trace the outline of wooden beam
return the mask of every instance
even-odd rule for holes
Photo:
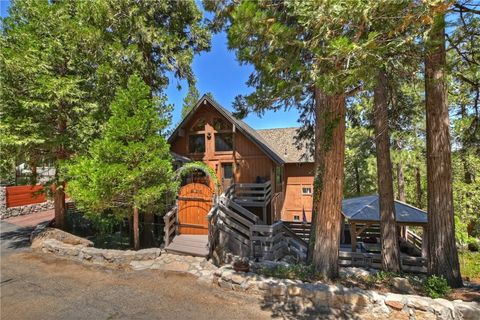
[[[365,224],[360,230],[356,231],[356,234],[359,235],[365,231],[366,229],[372,225],[372,222],[366,222]]]
[[[351,240],[351,246],[352,252],[356,252],[356,235],[357,237],[356,228],[356,223],[354,222],[350,222]]]

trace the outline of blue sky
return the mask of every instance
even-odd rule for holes
[[[227,49],[227,39],[225,33],[213,35],[211,51],[203,53],[195,57],[193,63],[193,69],[197,78],[197,87],[201,94],[208,92],[212,92],[215,99],[227,109],[232,110],[232,103],[235,96],[239,94],[245,94],[252,90],[245,85],[249,75],[252,71],[254,67],[239,64],[236,60],[234,52]],[[297,126],[298,113],[295,109],[285,112],[281,111],[277,112],[270,111],[265,113],[262,118],[255,115],[249,115],[244,121],[254,128],[261,129],[280,127],[288,127]],[[178,80],[171,79],[170,84],[167,90],[167,95],[170,103],[174,104],[173,124],[179,122],[183,99],[187,92],[188,88],[185,82],[180,82],[182,89],[177,91]],[[9,1],[4,0],[0,0],[0,13],[3,18],[8,14]]]

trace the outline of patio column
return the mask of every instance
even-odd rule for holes
[[[357,238],[356,226],[355,222],[351,222],[350,224],[351,242],[351,248],[352,252],[356,252],[356,236]]]
[[[422,237],[422,258],[425,258],[426,260],[428,253],[428,239],[427,235],[428,229],[427,231],[427,226],[423,226],[422,228],[423,232]]]

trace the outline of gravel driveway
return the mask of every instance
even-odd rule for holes
[[[113,270],[91,265],[86,265],[29,251],[28,235],[32,227],[21,227],[2,221],[0,225],[1,250],[0,319],[7,319],[134,319],[270,319],[271,312],[262,309],[262,302],[258,297],[225,290],[198,283],[195,277],[178,273],[149,270],[142,271],[120,270]]]

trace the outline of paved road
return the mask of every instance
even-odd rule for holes
[[[28,248],[28,237],[32,227],[17,226],[2,220],[0,224],[1,240],[0,318],[13,320],[44,319],[226,319],[266,319],[271,317],[270,310],[262,310],[262,301],[256,297],[215,288],[198,283],[193,276],[149,270],[145,271],[115,270],[82,264],[32,252]]]

